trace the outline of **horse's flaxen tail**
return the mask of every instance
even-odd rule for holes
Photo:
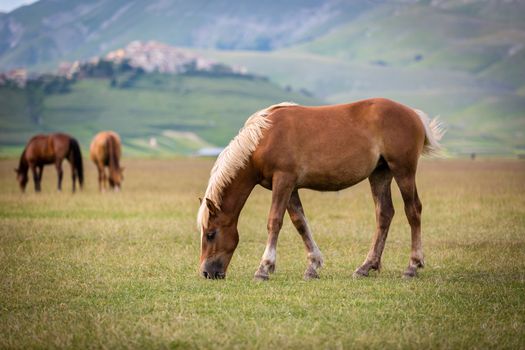
[[[423,150],[422,154],[429,156],[442,156],[442,147],[439,142],[445,133],[446,131],[444,124],[440,121],[438,117],[431,119],[421,110],[413,109],[417,114],[421,120],[424,126],[425,130],[425,138]]]
[[[70,151],[72,155],[72,159],[73,165],[78,177],[79,181],[80,188],[82,188],[84,179],[83,172],[83,166],[81,150],[77,140],[71,137],[70,142]]]

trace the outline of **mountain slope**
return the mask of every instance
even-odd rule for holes
[[[425,2],[397,3],[389,2],[365,11],[354,19],[331,30],[307,42],[270,52],[240,51],[198,51],[227,63],[244,65],[251,71],[256,71],[283,85],[305,88],[329,102],[340,103],[375,96],[388,97],[427,111],[431,115],[440,115],[450,128],[443,142],[451,154],[483,153],[488,154],[522,154],[525,149],[525,100],[523,91],[525,86],[525,21],[518,20],[525,17],[525,2],[473,1],[465,2],[433,1],[429,4]],[[495,4],[500,4],[501,12],[493,12]]]
[[[338,23],[345,22],[372,5],[359,2],[309,0],[291,0],[279,4],[250,0],[241,3],[222,0],[213,1],[201,0],[186,1],[182,0],[167,1],[163,0],[99,0],[95,2],[86,2],[82,0],[42,0],[30,6],[26,6],[0,17],[0,68],[7,69],[20,65],[38,67],[51,67],[61,60],[84,59],[123,46],[133,40],[155,40],[178,46],[211,47],[225,49],[245,49],[268,50],[306,40],[328,30]]]

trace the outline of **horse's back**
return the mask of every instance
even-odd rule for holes
[[[94,137],[91,143],[90,148],[90,156],[93,162],[100,162],[107,163],[109,156],[108,141],[114,142],[115,147],[113,147],[113,151],[115,156],[120,158],[121,152],[121,143],[120,138],[118,134],[112,131],[101,131]]]
[[[34,136],[29,140],[25,150],[25,155],[28,161],[32,163],[47,164],[55,162],[58,159],[63,159],[69,153],[70,141],[71,137],[69,135],[61,133],[48,134],[50,135],[40,134]]]
[[[370,99],[348,104],[314,107],[288,106],[275,109],[268,117],[271,121],[271,126],[266,132],[252,158],[264,177],[271,177],[274,172],[278,171],[295,173],[299,186],[317,189],[336,190],[350,186],[368,177],[377,165],[381,157],[388,158],[397,158],[405,155],[419,157],[424,141],[424,128],[417,115],[413,110],[396,102],[385,99]]]
[[[54,133],[49,136],[56,156],[62,158],[67,157],[67,156],[70,152],[71,142],[74,138],[67,134],[61,133]]]

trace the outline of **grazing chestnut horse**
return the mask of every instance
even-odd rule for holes
[[[349,104],[315,107],[306,107],[288,103],[275,105],[253,114],[239,133],[221,153],[212,169],[205,197],[201,202],[197,220],[201,231],[200,271],[205,278],[223,278],[239,240],[237,226],[239,215],[254,186],[258,184],[272,191],[272,199],[267,228],[268,232],[267,246],[254,278],[265,281],[275,269],[277,240],[286,210],[303,240],[307,253],[308,265],[304,275],[305,279],[316,278],[323,263],[323,258],[308,226],[297,189],[304,188],[322,191],[338,191],[354,185],[368,177],[375,205],[377,225],[372,244],[364,263],[354,272],[354,276],[367,276],[370,270],[379,270],[382,254],[390,223],[394,214],[390,188],[392,178],[396,181],[402,195],[406,215],[411,228],[412,246],[408,267],[404,274],[407,278],[415,276],[417,269],[424,266],[421,238],[421,203],[414,183],[419,155],[437,153],[440,149],[438,142],[443,133],[437,119],[430,121],[424,113],[387,99],[375,98]]]
[[[71,165],[72,173],[72,188],[74,193],[77,175],[80,187],[83,185],[83,168],[81,151],[77,140],[67,134],[57,133],[48,135],[37,135],[31,138],[27,144],[20,158],[19,165],[15,170],[18,182],[22,191],[25,191],[28,180],[28,170],[31,169],[32,173],[36,192],[40,192],[44,165],[51,164],[55,164],[58,176],[58,190],[61,191],[61,186],[63,174],[62,165],[63,160],[67,159]]]
[[[121,155],[121,141],[119,135],[112,131],[102,131],[93,138],[90,148],[90,157],[97,167],[98,171],[99,189],[101,191],[105,191],[106,187],[106,181],[108,181],[110,186],[114,191],[119,192],[123,178],[123,168],[120,167],[119,162]],[[107,166],[109,170],[109,177],[106,175],[105,166]]]

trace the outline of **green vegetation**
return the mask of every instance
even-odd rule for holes
[[[210,1],[204,0],[161,2],[152,2],[148,0],[139,0],[132,3],[125,0],[105,0],[88,4],[81,0],[58,0],[51,3],[32,4],[0,17],[0,66],[12,68],[22,65],[47,69],[55,67],[62,60],[88,59],[125,45],[134,40],[155,40],[178,46],[216,47],[223,49],[245,48],[259,50],[267,50],[310,38],[327,31],[334,25],[354,16],[371,5],[365,4],[337,4],[339,11],[334,11],[317,0],[292,0],[278,4],[247,0],[241,4],[223,0]],[[311,20],[314,15],[319,20]]]
[[[484,155],[500,155],[510,156],[523,153],[525,146],[525,107],[524,88],[515,90],[502,88],[501,84],[493,85],[487,79],[463,72],[427,67],[415,68],[399,66],[380,66],[362,63],[349,62],[343,59],[293,51],[283,51],[266,53],[203,51],[198,51],[231,64],[245,64],[250,71],[256,71],[267,75],[282,86],[303,87],[330,103],[345,103],[372,97],[387,97],[425,111],[431,116],[439,116],[447,125],[449,131],[442,141],[450,155],[463,155],[473,152]],[[515,74],[517,80],[521,75]]]
[[[308,41],[270,52],[198,50],[204,54],[227,63],[245,65],[249,70],[263,74],[280,84],[306,89],[329,103],[343,103],[376,96],[391,98],[425,111],[431,115],[440,115],[452,131],[445,136],[444,142],[450,154],[467,154],[473,152],[480,154],[505,155],[523,154],[525,147],[525,101],[523,92],[525,64],[525,35],[523,21],[524,6],[522,2],[473,1],[468,3],[449,1],[439,3],[422,1],[408,4],[386,2],[362,12],[357,17],[339,24],[326,33],[320,33]]]
[[[224,75],[178,75],[142,74],[137,76],[123,88],[113,87],[109,79],[83,79],[69,86],[70,92],[52,94],[44,96],[40,123],[35,123],[26,107],[28,99],[26,90],[6,88],[0,88],[0,155],[18,154],[29,137],[38,132],[62,131],[70,133],[80,141],[86,152],[92,137],[100,130],[115,130],[122,136],[125,154],[148,155],[190,154],[203,147],[226,145],[252,113],[269,105],[288,100],[308,104],[319,104],[318,100],[297,93],[285,90],[262,78]],[[149,146],[149,138],[156,138],[158,147],[154,148]]]
[[[212,161],[195,159],[135,160],[125,158],[126,176],[122,193],[97,193],[95,167],[86,162],[86,187],[80,194],[55,193],[55,170],[46,167],[42,194],[19,194],[12,171],[14,160],[0,161],[0,348],[264,348],[521,348],[525,347],[525,164],[517,161],[421,161],[417,184],[423,203],[423,240],[427,266],[414,281],[400,278],[409,256],[410,235],[398,189],[393,189],[396,212],[383,257],[383,270],[367,279],[352,280],[351,273],[364,259],[375,225],[373,205],[367,182],[338,193],[301,192],[306,213],[326,261],[320,280],[304,282],[301,277],[307,263],[301,241],[287,218],[279,239],[277,270],[268,283],[256,283],[251,279],[264,249],[266,220],[271,193],[257,187],[240,217],[240,242],[225,280],[211,282],[198,276],[199,237],[195,225],[198,197],[203,195]],[[70,185],[67,168],[64,189]]]
[[[131,88],[125,92],[110,89],[95,82],[85,82],[69,95],[55,95],[45,102],[43,126],[28,128],[25,106],[12,107],[25,113],[11,113],[9,109],[14,102],[0,103],[0,155],[13,154],[32,132],[62,129],[80,131],[84,147],[88,141],[88,134],[107,125],[125,130],[129,154],[154,154],[187,153],[206,145],[224,145],[236,132],[246,117],[259,108],[285,100],[308,104],[343,103],[376,96],[387,97],[442,117],[450,130],[443,141],[450,155],[479,154],[493,156],[523,156],[525,151],[525,27],[523,19],[524,1],[475,0],[466,2],[451,1],[326,2],[293,0],[280,4],[250,0],[241,5],[225,1],[160,2],[152,4],[145,0],[135,2],[106,0],[87,5],[80,0],[51,2],[39,2],[0,17],[0,66],[10,68],[23,64],[34,70],[45,71],[54,70],[59,61],[85,59],[126,45],[133,40],[156,40],[198,51],[221,62],[245,66],[251,72],[269,77],[270,81],[317,98],[315,100],[291,94],[267,82],[247,82],[224,77],[196,82],[191,78],[148,78],[144,81],[130,81],[143,89]],[[69,112],[75,113],[84,120],[75,126],[68,126]],[[150,137],[159,138],[159,149],[151,151],[147,145]],[[175,124],[179,127],[167,138],[160,129]],[[124,74],[114,83],[125,88],[129,82]],[[12,94],[0,89],[0,102],[9,99]],[[80,93],[86,91],[92,104],[86,106]],[[161,88],[155,86],[155,80],[160,80]],[[24,101],[23,97],[15,97],[14,101]]]

